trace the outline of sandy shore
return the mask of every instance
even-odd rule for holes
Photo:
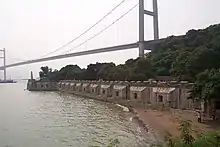
[[[193,130],[194,130],[198,132],[205,132],[212,131],[217,129],[220,130],[220,121],[218,122],[209,121],[205,120],[204,119],[202,123],[197,123],[197,120],[196,113],[192,111],[172,109],[172,110],[163,111],[157,110],[138,108],[133,108],[132,110],[136,115],[139,121],[143,124],[146,129],[155,134],[158,140],[164,140],[164,137],[168,135],[169,134],[173,136],[179,136],[179,130],[178,132],[179,125],[181,120],[188,120],[192,121]],[[89,98],[112,103],[116,104],[118,103],[113,101],[115,100],[108,100],[98,96],[94,96],[90,94],[85,94],[74,92],[75,95],[77,95]],[[123,104],[120,105],[124,106]]]
[[[193,130],[197,131],[198,132],[207,132],[215,130],[220,128],[219,122],[216,122],[205,120],[204,119],[202,123],[197,123],[197,120],[196,113],[189,111],[176,110],[162,111],[156,110],[135,108],[134,111],[139,119],[140,120],[147,126],[149,125],[151,129],[152,127],[154,132],[154,133],[159,135],[161,139],[165,137],[165,136],[169,134],[176,137],[179,136],[179,132],[178,130],[180,121],[183,120],[188,120],[192,121]]]

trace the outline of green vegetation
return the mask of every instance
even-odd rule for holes
[[[41,72],[39,73],[41,80],[59,81],[62,80],[97,80],[101,79],[106,80],[112,80],[143,81],[160,76],[167,76],[174,77],[178,80],[186,80],[194,82],[195,84],[191,92],[191,98],[195,100],[204,100],[204,102],[208,102],[209,105],[214,101],[218,102],[220,95],[220,87],[219,83],[220,71],[220,24],[212,25],[205,29],[197,30],[191,30],[186,33],[186,35],[180,36],[172,36],[167,38],[160,43],[156,45],[154,49],[149,53],[145,55],[145,58],[130,59],[125,62],[125,64],[117,65],[117,66],[113,63],[103,63],[89,64],[86,69],[82,69],[77,65],[68,65],[64,67],[59,70],[53,70],[47,67],[41,67]]]
[[[191,147],[220,147],[220,131],[213,132],[209,133],[203,133],[199,134],[195,137],[192,135],[196,133],[192,130],[192,126],[190,121],[181,121],[179,128],[180,136],[175,138],[170,135],[169,135],[165,138],[164,145],[151,145],[151,147]],[[120,143],[118,139],[111,139],[107,145],[105,146],[108,147],[119,147],[120,145]],[[91,146],[94,147],[100,147],[98,146]]]
[[[209,69],[216,68],[214,69],[220,68],[220,25],[214,25],[202,30],[191,30],[186,33],[186,35],[177,37],[171,36],[173,37],[168,37],[165,41],[158,45],[155,50],[150,53],[152,66],[154,67],[154,71],[156,75],[160,75],[162,76],[166,75],[171,75],[179,78],[180,79],[194,80],[197,74],[204,71],[204,70]]]
[[[195,83],[191,91],[191,95],[190,97],[196,100],[202,100],[209,103],[215,101],[219,101],[220,91],[220,69],[213,69],[209,70],[205,70],[204,72],[199,73],[196,77]]]
[[[65,80],[96,80],[100,79],[107,80],[147,80],[150,78],[154,78],[157,76],[169,76],[177,78],[179,80],[185,80],[192,81],[195,83],[191,91],[190,97],[195,100],[203,100],[209,102],[215,100],[219,100],[220,94],[220,24],[216,25],[213,25],[205,29],[197,30],[191,30],[186,33],[186,35],[180,36],[172,36],[167,38],[155,47],[151,53],[146,54],[145,58],[129,59],[123,64],[117,66],[113,63],[97,63],[88,65],[86,69],[82,69],[77,65],[68,65],[58,70],[53,70],[47,67],[41,67],[41,72],[39,73],[41,80],[50,80],[54,81]],[[180,138],[176,138],[168,137],[166,140],[166,147],[220,147],[220,132],[216,132],[201,134],[194,138],[192,134],[191,123],[187,121],[182,121],[180,127]],[[112,140],[108,147],[117,146],[119,145],[119,141]]]
[[[178,138],[173,138],[170,136],[169,136],[165,139],[166,147],[220,147],[220,132],[216,131],[216,132],[198,134],[196,138],[193,137],[193,131],[191,125],[192,124],[188,121],[182,121],[180,124],[179,130],[180,132],[180,137]]]
[[[144,59],[136,58],[138,59],[130,59],[123,64],[117,66],[113,63],[102,63],[90,64],[86,69],[82,69],[76,65],[68,65],[64,67],[58,71],[57,70],[53,71],[47,67],[42,67],[42,72],[40,72],[40,77],[44,79],[47,78],[47,79],[57,81],[65,79],[71,80],[72,79],[95,80],[99,79],[108,80],[147,80],[156,76],[170,76],[175,77],[180,80],[187,80],[194,81],[199,73],[203,72],[207,69],[220,69],[220,24],[216,25],[213,25],[205,29],[199,30],[191,30],[187,32],[185,36],[172,36],[167,38],[155,47],[155,49],[150,53],[146,54]]]

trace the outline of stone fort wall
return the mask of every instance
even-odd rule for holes
[[[152,80],[146,81],[100,81],[102,80],[96,81],[88,81],[66,80],[58,82],[42,82],[33,80],[29,80],[27,85],[27,89],[31,91],[55,91],[57,90],[63,92],[82,96],[94,99],[115,103],[121,104],[126,106],[139,107],[145,107],[157,105],[179,109],[190,109],[194,107],[192,101],[188,99],[189,91],[193,85],[193,83],[189,83],[185,81],[177,82],[178,81],[160,82]]]

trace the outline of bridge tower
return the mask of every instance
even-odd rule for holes
[[[153,18],[154,35],[154,40],[160,39],[159,38],[159,33],[158,16],[158,11],[157,0],[153,0],[153,12],[146,10],[145,11],[144,4],[144,0],[139,0],[139,57],[142,57],[143,59],[144,55],[145,46],[144,41],[145,41],[144,36],[144,16],[147,15],[152,16]]]
[[[1,70],[5,71],[4,72],[4,80],[6,80],[6,67],[5,69],[6,63],[6,53],[5,48],[1,50],[0,48],[0,52],[3,52],[3,56],[0,57],[0,59],[3,59],[4,68],[2,69],[0,69]]]

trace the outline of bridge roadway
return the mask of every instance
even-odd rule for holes
[[[60,59],[73,57],[86,55],[93,54],[108,52],[123,50],[138,48],[139,47],[139,43],[137,42],[138,43],[133,43],[129,44],[116,46],[110,47],[108,47],[96,49],[85,51],[78,52],[66,54],[53,56],[49,57],[42,58],[38,59],[30,60],[25,61],[12,64],[6,65],[5,67],[3,66],[0,67],[0,70],[3,70],[5,68],[13,67],[28,64],[37,63],[47,61]],[[155,40],[147,41],[143,42],[145,43],[145,49],[147,50],[151,50],[154,46],[155,44],[159,43],[165,39],[158,39],[160,40]]]

